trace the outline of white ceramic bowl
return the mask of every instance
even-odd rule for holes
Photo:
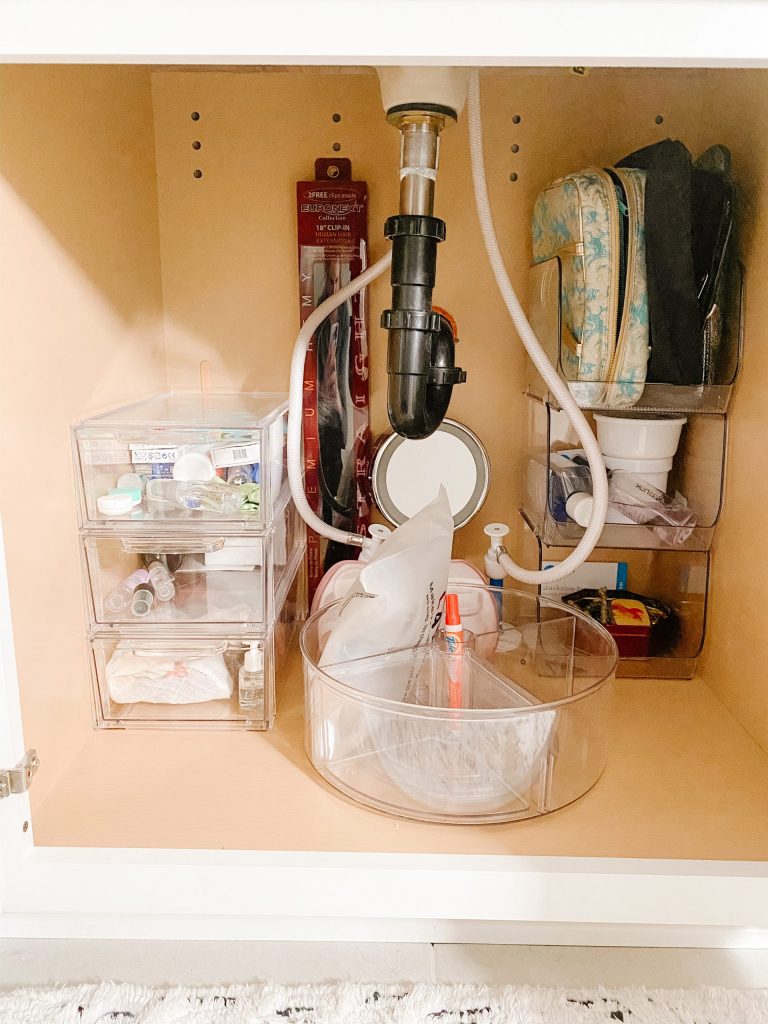
[[[598,444],[604,455],[626,459],[669,459],[675,455],[679,442],[682,429],[687,421],[686,417],[675,417],[651,419],[635,417],[622,417],[595,413],[594,418],[596,423]]]

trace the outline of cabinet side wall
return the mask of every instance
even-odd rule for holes
[[[768,457],[765,446],[768,423],[768,392],[765,369],[768,358],[768,209],[768,82],[765,71],[740,71],[728,73],[726,89],[715,78],[710,87],[710,107],[715,112],[723,139],[732,150],[734,170],[741,189],[739,217],[741,254],[746,266],[744,336],[744,358],[738,387],[730,406],[728,456],[724,509],[715,537],[707,639],[701,667],[704,679],[764,748],[768,751],[768,636],[766,604],[766,580],[768,560],[757,532],[768,508]]]
[[[4,448],[2,510],[26,742],[39,748],[43,763],[31,793],[36,807],[92,731],[69,426],[84,415],[165,386],[153,129],[149,73],[141,69],[98,67],[5,66],[0,70],[0,220],[3,240],[0,249],[0,302],[3,336],[0,410]]]

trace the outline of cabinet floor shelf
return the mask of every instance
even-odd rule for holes
[[[31,791],[36,843],[43,846],[180,848],[599,857],[761,861],[768,851],[768,756],[702,681],[619,680],[615,685],[607,771],[593,790],[570,807],[530,822],[485,826],[432,825],[397,819],[363,808],[337,795],[315,775],[303,751],[303,718],[299,656],[293,652],[274,731],[268,734],[203,732],[195,735],[194,751],[183,733],[83,732],[79,755],[59,777],[47,781],[41,772]],[[226,772],[210,771],[215,764],[226,764]],[[97,773],[103,777],[100,787],[91,783]]]

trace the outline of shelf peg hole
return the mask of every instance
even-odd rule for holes
[[[190,116],[193,121],[198,121],[200,118],[200,113],[197,111],[193,111]]]
[[[522,120],[522,119],[521,115],[517,114],[516,114],[512,116],[512,123],[516,125],[520,124]]]
[[[518,179],[518,174],[515,172],[511,172],[509,176],[509,180],[512,182],[516,182]]]
[[[338,123],[340,122],[342,118],[340,113],[337,112],[332,114],[332,119],[333,123]]]
[[[518,153],[520,149],[520,148],[519,144],[515,143],[513,143],[510,148],[512,153]]]
[[[657,114],[654,119],[656,125],[660,125],[664,122],[664,118],[662,114]]]
[[[192,143],[192,148],[195,150],[200,150],[202,144],[200,140],[194,140]]]
[[[198,168],[196,168],[193,172],[193,176],[197,179],[198,179],[202,178],[203,174],[202,170]]]
[[[335,142],[332,146],[332,150],[335,152],[339,152],[342,148],[340,143],[339,142]]]

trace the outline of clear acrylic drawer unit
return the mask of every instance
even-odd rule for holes
[[[85,420],[74,428],[75,456],[79,486],[80,524],[83,528],[138,526],[145,523],[180,525],[232,522],[252,531],[268,528],[287,491],[286,462],[287,396],[271,394],[234,394],[191,392],[170,392]]]
[[[636,524],[607,523],[598,542],[599,547],[662,548],[705,550],[710,547],[723,502],[726,455],[727,428],[726,415],[688,415],[665,487],[666,493],[683,495],[691,512],[695,514],[696,524],[691,530],[672,531]],[[581,490],[582,486],[569,467],[574,450],[581,447],[566,414],[542,399],[528,396],[528,455],[525,472],[524,513],[546,545],[575,546],[584,534],[584,529],[569,518],[565,510],[565,498],[572,489]],[[589,470],[584,466],[582,470],[589,489]],[[566,452],[566,461],[557,455]]]
[[[606,763],[609,686],[618,663],[615,642],[600,625],[572,608],[511,590],[466,586],[457,588],[463,620],[485,623],[459,655],[447,654],[439,643],[389,652],[372,657],[322,666],[323,647],[343,602],[338,602],[309,618],[301,633],[305,688],[307,753],[314,767],[329,783],[355,800],[393,814],[423,820],[464,824],[502,822],[534,817],[565,806],[586,793],[598,780]]]
[[[203,636],[198,632],[177,628],[172,632],[136,635],[117,630],[94,633],[89,640],[90,663],[96,723],[99,728],[203,728],[267,730],[274,720],[282,669],[297,628],[307,613],[306,570],[302,559],[287,589],[275,620],[268,630],[223,630]]]
[[[142,530],[88,531],[82,538],[87,606],[91,627],[118,625],[124,629],[146,630],[170,625],[234,623],[268,627],[274,618],[288,585],[305,550],[305,527],[293,504],[287,499],[268,531],[262,533],[214,531],[209,524],[206,530],[156,530],[147,522]]]

